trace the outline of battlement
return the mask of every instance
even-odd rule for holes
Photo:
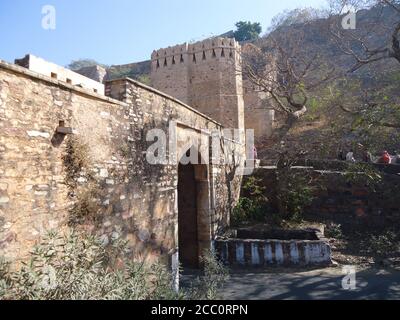
[[[235,59],[240,51],[240,45],[236,40],[229,38],[216,37],[190,44],[186,43],[166,48],[159,49],[154,51],[151,56],[153,72],[154,71],[162,67],[167,67],[172,65],[187,64],[195,63],[215,58],[228,58]]]
[[[167,48],[162,48],[158,50],[154,50],[151,56],[151,59],[154,60],[181,54],[186,54],[188,51],[188,43],[186,43],[179,45],[171,46]]]
[[[239,43],[232,38],[216,37],[193,43],[186,43],[154,51],[152,55],[151,82],[153,87],[172,96],[177,98],[230,128],[244,128],[242,78],[239,71],[241,67],[240,57],[241,47]]]
[[[189,45],[189,52],[192,53],[196,53],[204,50],[223,49],[221,48],[236,50],[240,48],[239,44],[235,39],[227,38],[215,37],[217,38],[211,38],[198,42]]]

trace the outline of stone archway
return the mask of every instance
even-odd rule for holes
[[[186,165],[179,164],[178,173],[178,226],[179,230],[178,234],[179,244],[179,256],[181,265],[186,268],[196,268],[199,266],[198,247],[198,237],[197,214],[197,190],[196,186],[194,165],[190,164]]]
[[[204,164],[192,164],[190,163],[185,165],[180,163],[178,166],[178,234],[179,260],[183,268],[193,268],[195,269],[200,267],[200,258],[204,251],[210,248],[211,244],[211,229],[210,206],[210,190],[208,166]]]

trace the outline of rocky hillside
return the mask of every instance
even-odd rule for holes
[[[327,104],[325,97],[329,94],[330,87],[326,86],[313,92],[313,96],[308,105],[309,113],[288,134],[285,141],[289,148],[300,148],[308,150],[311,158],[326,157],[334,157],[339,145],[348,148],[354,146],[355,137],[361,133],[353,131],[354,120],[349,114],[345,114],[339,110]],[[253,43],[258,46],[262,46],[269,36],[278,37],[283,34],[301,31],[304,36],[302,44],[304,50],[310,54],[317,53],[333,65],[339,71],[347,71],[354,63],[353,58],[344,54],[332,40],[332,35],[329,28],[332,20],[326,19],[315,19],[308,22],[281,26],[271,33]],[[343,99],[357,103],[356,99],[362,91],[375,92],[381,92],[391,97],[396,97],[400,89],[400,64],[394,60],[387,59],[363,67],[348,77],[346,81],[335,85],[335,89],[343,91]],[[391,33],[387,31],[393,29],[393,25],[398,21],[399,17],[394,10],[387,8],[374,8],[369,10],[362,10],[357,13],[357,30],[362,34],[367,34],[368,44],[373,48],[389,44]],[[151,69],[150,60],[123,65],[115,65],[107,68],[107,79],[114,79],[124,77],[129,77],[150,85],[150,73]],[[264,158],[273,159],[279,150],[280,145],[272,145],[273,141],[268,140],[259,145],[259,152]],[[390,139],[382,139],[382,145],[375,140],[376,150],[383,147],[390,149],[399,148],[396,135],[391,134]],[[389,29],[378,29],[376,23],[377,19],[381,19]],[[231,31],[224,36],[233,35]],[[336,129],[341,127],[341,133]],[[361,48],[354,47],[356,51]],[[278,113],[277,119],[281,118]]]
[[[332,40],[331,28],[332,18],[328,19],[324,19],[315,20],[305,23],[279,27],[271,33],[263,37],[263,41],[270,36],[279,37],[279,34],[285,33],[286,34],[301,30],[304,37],[304,46],[311,53],[317,53],[325,57],[328,61],[333,61],[337,67],[347,71],[355,62],[350,56],[344,54]],[[366,36],[366,44],[371,48],[378,48],[390,43],[391,39],[391,31],[400,18],[399,14],[389,7],[376,7],[374,8],[357,12],[357,35]],[[388,60],[381,63],[374,64],[360,69],[358,73],[364,76],[371,75],[371,71],[384,72],[382,71],[391,70],[396,63],[392,61]],[[360,53],[361,47],[352,47]],[[384,26],[388,28],[386,30],[380,25],[383,20]]]
[[[115,79],[125,77],[129,77],[133,79],[137,80],[146,84],[150,84],[150,80],[149,76],[151,71],[151,64],[150,60],[141,62],[122,65],[114,65],[108,68],[107,69],[107,79]]]
[[[366,93],[391,105],[400,104],[398,92],[400,91],[400,65],[395,59],[387,59],[364,66],[355,72],[347,75],[345,80],[331,82],[311,93],[311,98],[308,104],[308,112],[287,135],[283,140],[288,150],[307,150],[309,158],[335,158],[339,148],[346,150],[355,149],[358,157],[361,157],[366,148],[374,153],[387,148],[391,153],[400,148],[400,144],[398,138],[399,130],[391,128],[383,128],[371,126],[367,128],[360,126],[361,117],[344,112],[336,105],[328,101],[332,94],[340,94],[340,102],[350,107],[362,104],[361,95]],[[302,31],[304,50],[311,55],[317,53],[322,56],[324,60],[333,64],[339,73],[348,71],[355,63],[352,57],[344,54],[333,41],[329,28],[331,21],[327,19],[319,19],[310,22],[281,27],[272,32],[272,36],[278,37],[282,35]],[[363,10],[357,13],[357,27],[361,34],[368,34],[367,41],[370,48],[375,48],[390,44],[391,38],[391,31],[395,23],[400,19],[399,15],[390,9],[374,8],[370,10]],[[282,150],[281,144],[271,140],[265,139],[259,146],[259,153],[263,159],[269,159],[271,163],[276,161],[278,153]],[[378,29],[376,22],[379,17],[389,29]],[[260,46],[268,39],[268,35],[256,43]],[[394,113],[391,121],[397,121]],[[361,50],[355,46],[353,50]],[[371,116],[376,116],[372,111]],[[388,112],[394,112],[392,108]],[[275,124],[279,126],[279,121]]]

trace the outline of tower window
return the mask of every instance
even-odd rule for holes
[[[214,48],[212,52],[212,57],[215,58],[216,58],[216,53]]]
[[[165,68],[168,64],[167,63],[167,58],[165,58],[164,62],[164,66]]]
[[[221,57],[225,57],[225,53],[223,48],[221,52]]]
[[[174,55],[172,58],[172,64],[175,65],[176,63]]]
[[[58,75],[57,77],[57,74],[52,72],[51,74],[51,78],[56,79],[57,79]]]
[[[196,63],[197,62],[196,58],[196,54],[193,54],[193,62]]]
[[[183,53],[182,55],[181,53],[180,59],[180,63],[184,63]]]
[[[156,67],[159,68],[160,66],[159,60],[157,60],[157,62]]]
[[[203,51],[203,55],[202,59],[205,60],[206,60],[206,55],[205,51]]]

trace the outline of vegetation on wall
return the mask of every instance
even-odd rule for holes
[[[65,151],[63,158],[63,163],[65,170],[65,183],[69,189],[69,197],[73,200],[73,204],[69,210],[69,224],[74,225],[81,224],[86,221],[90,220],[95,222],[99,217],[99,213],[101,209],[101,197],[103,193],[103,190],[93,175],[90,168],[91,160],[89,154],[89,146],[82,142],[76,137],[72,136],[67,139]],[[80,187],[79,183],[79,179],[83,179],[85,185]]]
[[[81,142],[78,138],[74,136],[70,136],[66,143],[65,152],[62,158],[66,173],[65,183],[71,188],[76,188],[78,182],[77,181],[78,178],[83,177],[87,179],[92,179],[92,177],[88,170],[90,162],[89,151],[89,146]]]
[[[366,163],[356,163],[351,165],[346,169],[345,173],[345,177],[348,183],[352,185],[357,186],[366,187],[372,192],[376,191],[381,186],[382,180],[382,175],[373,165]]]

